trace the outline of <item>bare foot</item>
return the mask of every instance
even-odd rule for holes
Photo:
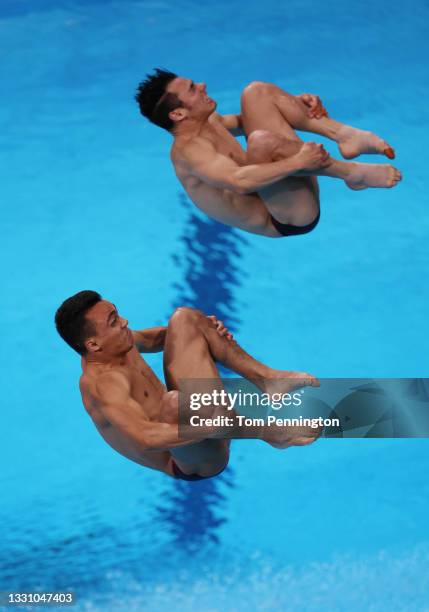
[[[276,448],[284,449],[293,446],[303,446],[313,443],[320,435],[323,429],[322,427],[300,426],[274,426],[268,426],[266,441]],[[265,392],[271,395],[278,394],[285,394],[306,386],[320,387],[320,383],[318,379],[312,375],[304,372],[271,370],[269,378],[265,380]]]
[[[382,154],[391,159],[395,159],[395,153],[393,148],[385,141],[373,133],[368,131],[364,131],[350,126],[342,126],[337,134],[337,140],[340,151],[342,155],[345,159],[352,159],[363,153],[372,154]]]
[[[275,370],[271,370],[268,377],[264,380],[263,390],[268,394],[279,393],[289,393],[294,390],[307,386],[319,387],[320,383],[318,379],[312,375],[304,372],[289,371]]]
[[[350,165],[350,172],[345,181],[349,188],[355,190],[362,190],[370,187],[379,188],[390,188],[396,186],[399,181],[403,179],[399,170],[388,164],[372,164],[356,163],[352,162]]]

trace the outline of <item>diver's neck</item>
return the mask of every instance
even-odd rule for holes
[[[107,369],[125,365],[128,361],[128,357],[129,351],[113,355],[111,354],[105,354],[101,351],[97,351],[93,353],[89,353],[82,357],[82,369],[90,368],[95,367],[103,367]]]
[[[190,139],[195,137],[199,135],[206,129],[210,127],[209,122],[209,116],[202,119],[187,119],[181,122],[174,128],[173,135],[175,139]]]

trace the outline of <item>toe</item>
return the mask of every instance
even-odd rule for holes
[[[388,158],[390,159],[394,159],[395,157],[395,153],[393,148],[388,145],[387,146],[387,142],[386,145],[384,149],[383,150],[384,155]]]

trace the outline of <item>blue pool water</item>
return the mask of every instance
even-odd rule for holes
[[[428,3],[315,1],[198,3],[194,1],[3,0],[0,7],[2,202],[2,454],[0,523],[1,589],[72,589],[78,594],[77,610],[349,610],[429,610],[428,444],[426,440],[323,440],[310,447],[277,451],[257,441],[234,442],[230,467],[218,480],[184,484],[143,469],[112,452],[99,437],[81,405],[77,384],[80,360],[57,337],[51,320],[59,302],[80,289],[93,288],[114,301],[135,329],[165,323],[173,308],[185,302],[221,316],[248,351],[275,367],[303,369],[324,377],[427,377],[428,231],[425,142],[428,132],[426,58]],[[252,79],[273,81],[293,92],[319,92],[332,117],[379,132],[396,147],[404,181],[397,189],[353,193],[336,180],[322,180],[322,218],[317,231],[301,238],[275,241],[241,233],[208,220],[188,203],[169,164],[169,136],[142,120],[132,99],[136,83],[155,65],[204,81],[223,112],[237,111],[240,90]],[[149,362],[161,375],[161,359],[151,355]]]

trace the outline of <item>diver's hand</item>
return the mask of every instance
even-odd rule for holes
[[[309,118],[314,118],[319,119],[323,117],[328,117],[328,113],[321,100],[316,94],[305,93],[300,95],[296,96],[298,98],[306,105],[307,109],[307,114]]]
[[[229,330],[224,326],[223,322],[217,319],[215,315],[209,315],[211,316],[207,316],[207,317],[213,324],[216,328],[217,331],[219,335],[223,337],[225,336],[227,340],[232,340],[233,338],[233,334],[229,332]]]
[[[298,167],[302,170],[317,170],[328,166],[331,162],[329,154],[324,148],[323,145],[312,142],[305,142],[298,153],[294,156],[298,164]]]

